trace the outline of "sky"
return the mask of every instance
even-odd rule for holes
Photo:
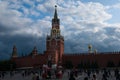
[[[0,59],[8,59],[11,57],[13,45],[16,45],[18,51],[18,55],[20,56],[22,55],[26,55],[30,54],[34,47],[35,46],[36,46],[39,53],[43,53],[46,49],[46,36],[50,34],[51,25],[51,21],[53,17],[54,13],[54,6],[57,5],[57,8],[58,16],[60,20],[60,25],[61,33],[64,37],[64,46],[64,51],[66,54],[69,53],[84,53],[88,52],[88,44],[91,44],[94,51],[95,49],[99,52],[113,52],[120,51],[120,4],[120,0],[0,0]]]

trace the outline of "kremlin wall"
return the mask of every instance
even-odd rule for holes
[[[102,68],[106,67],[109,62],[111,62],[112,66],[114,64],[116,67],[119,63],[120,65],[120,52],[106,52],[100,53],[96,51],[92,51],[92,45],[88,45],[88,53],[76,53],[78,54],[72,53],[64,53],[64,38],[61,34],[60,29],[60,19],[58,18],[57,11],[57,6],[55,6],[55,10],[53,19],[52,20],[52,24],[51,31],[50,35],[47,35],[46,38],[46,51],[45,51],[41,54],[37,52],[37,48],[35,46],[30,55],[21,57],[17,56],[18,55],[17,50],[17,48],[14,44],[13,49],[12,56],[11,60],[16,63],[16,67],[18,68],[25,67],[40,67],[44,65],[44,64],[48,64],[49,60],[51,63],[51,64],[62,65],[64,67],[67,63],[67,62],[71,64],[73,65],[71,66],[77,67],[78,65],[82,65],[82,63],[86,63],[86,65],[94,63],[97,63],[97,67],[98,65],[101,69]]]

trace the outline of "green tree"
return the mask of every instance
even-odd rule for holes
[[[73,68],[73,64],[72,61],[66,61],[65,63],[65,67],[68,69],[72,69]]]
[[[84,68],[84,64],[82,60],[77,66],[77,68],[83,69]]]
[[[97,69],[98,68],[99,68],[98,62],[96,61],[95,61],[91,63],[91,68]]]
[[[83,62],[83,69],[87,69],[87,62]]]
[[[113,61],[109,61],[108,60],[107,67],[115,67],[115,65]]]
[[[120,62],[119,60],[118,67],[120,67]]]
[[[87,69],[91,68],[91,66],[90,61],[87,61],[86,63],[86,67]]]
[[[3,71],[8,70],[12,70],[16,68],[16,64],[10,60],[2,60],[4,61],[0,61],[0,70]]]

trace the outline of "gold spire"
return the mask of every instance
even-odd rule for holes
[[[16,45],[13,46],[12,57],[17,57],[17,50]]]
[[[32,55],[37,55],[37,49],[35,45],[32,52]]]
[[[88,49],[89,53],[92,53],[92,45],[90,44],[88,44]]]

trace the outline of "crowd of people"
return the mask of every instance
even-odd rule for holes
[[[110,80],[110,78],[114,78],[116,80],[120,80],[120,70],[118,69],[110,70],[110,69],[96,70],[91,70],[90,69],[82,71],[78,70],[74,70],[68,71],[68,74],[69,80],[80,80],[82,79],[77,76],[79,75],[80,76],[84,74],[80,74],[82,73],[85,73],[87,75],[85,76],[84,76],[84,80]],[[98,76],[99,75],[101,75],[101,77],[98,78],[100,78],[102,79],[98,79],[97,75]]]
[[[19,74],[21,74],[21,78],[22,77],[24,78],[29,76],[30,77],[31,75],[31,80],[57,80],[55,79],[60,80],[64,79],[65,76],[66,78],[66,80],[113,80],[111,79],[116,80],[120,80],[120,69],[110,69],[94,70],[90,69],[86,70],[74,69],[64,70],[66,69],[53,69],[47,68],[43,68],[41,69],[27,69],[15,71],[5,71],[7,72],[3,71],[0,71],[0,80],[4,79],[7,74],[9,74],[10,77],[14,77],[14,75]],[[68,74],[66,75],[63,77],[64,74]]]

